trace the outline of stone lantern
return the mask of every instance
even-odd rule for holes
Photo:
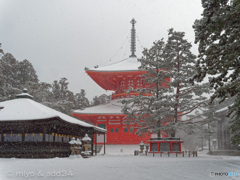
[[[217,149],[217,139],[212,139],[212,143],[213,149]]]
[[[73,137],[70,142],[69,141],[71,151],[71,155],[76,155],[76,148],[77,142],[75,138],[76,137]]]
[[[139,143],[140,149],[140,153],[143,153],[144,148],[145,144],[141,141],[140,145]]]
[[[146,152],[148,152],[149,148],[149,144],[144,145],[146,146]]]
[[[80,155],[81,153],[81,148],[82,150],[81,146],[82,144],[79,138],[77,138],[76,143],[76,145],[75,150],[77,155]]]
[[[87,134],[86,134],[84,138],[82,139],[83,143],[83,145],[84,151],[82,153],[84,157],[89,157],[91,153],[91,138],[89,138]]]

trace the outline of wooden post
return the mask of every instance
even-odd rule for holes
[[[94,138],[94,132],[92,132],[94,131],[90,132],[91,144],[91,156],[95,155],[94,154],[93,149],[95,139]]]
[[[181,153],[181,142],[179,142],[179,150]]]
[[[177,151],[176,153],[176,158],[177,156]]]
[[[104,155],[106,153],[105,144],[105,136],[106,136],[104,131]]]
[[[170,157],[170,153],[168,151],[168,157]]]
[[[97,155],[97,134],[95,134],[95,155]]]
[[[189,156],[190,158],[190,151],[188,151]]]
[[[25,132],[23,130],[22,135],[22,142],[26,141],[25,140]]]
[[[184,152],[183,150],[182,155],[184,158]]]
[[[154,150],[153,153],[153,158],[155,155],[154,154]]]
[[[3,137],[4,133],[2,131],[1,136],[1,142],[4,142],[4,135]]]

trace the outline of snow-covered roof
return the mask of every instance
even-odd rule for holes
[[[121,109],[122,111],[122,107],[121,100],[119,99],[115,99],[111,101],[110,102],[110,103],[102,105],[95,106],[87,108],[83,110],[77,110],[73,111],[73,113],[86,114],[106,114],[104,115],[111,114],[122,114]]]
[[[106,130],[87,123],[83,121],[77,119],[55,110],[34,101],[34,100],[27,98],[17,98],[17,99],[1,102],[0,101],[0,106],[3,106],[4,108],[0,110],[0,121],[14,121],[39,120],[53,118],[59,118],[63,120],[64,121],[86,127],[91,127],[102,132],[106,132]]]
[[[118,71],[139,71],[138,66],[139,68],[141,64],[137,59],[137,57],[130,57],[128,58],[127,58],[121,61],[104,66],[100,67],[93,68],[87,69],[86,67],[86,70],[91,71],[105,71],[110,72],[115,71],[113,72]]]
[[[29,95],[31,94],[26,93],[22,93],[15,96],[18,98],[28,98],[33,99],[33,96]]]

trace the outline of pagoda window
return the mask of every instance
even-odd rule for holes
[[[128,131],[128,129],[126,128],[124,128],[124,132],[127,133]]]
[[[113,133],[114,131],[113,127],[112,129],[111,127],[110,132]]]
[[[98,127],[105,129],[106,129],[106,125],[104,124],[98,124]]]
[[[48,142],[53,142],[53,135],[51,134],[45,134],[45,141]]]
[[[118,133],[119,131],[119,129],[117,128],[115,128],[115,132]]]
[[[143,86],[142,79],[138,79],[137,82],[137,88],[142,88]]]
[[[134,82],[131,78],[129,81],[128,79],[128,87],[134,87]]]

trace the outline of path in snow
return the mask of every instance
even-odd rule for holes
[[[89,180],[136,180],[134,179],[143,180],[153,180],[158,179],[169,180],[173,179],[184,180],[205,180],[212,179],[210,180],[227,179],[240,179],[240,175],[236,177],[228,177],[224,176],[220,177],[211,177],[210,172],[236,172],[240,174],[240,157],[222,156],[210,156],[203,154],[196,158],[180,157],[168,157],[136,156],[130,155],[122,145],[120,149],[124,149],[121,154],[117,146],[114,146],[108,150],[109,154],[103,155],[99,155],[88,159],[78,158],[32,159],[17,159],[13,158],[9,159],[0,159],[0,179],[3,180],[13,179],[11,180],[34,179],[50,179]],[[134,152],[129,150],[132,154]]]

